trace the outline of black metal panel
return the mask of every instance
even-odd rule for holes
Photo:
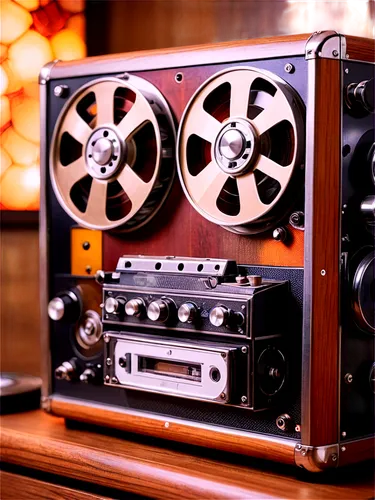
[[[358,327],[355,321],[351,299],[354,274],[363,256],[373,250],[373,236],[366,228],[360,209],[360,204],[365,197],[375,193],[375,187],[371,180],[371,169],[368,155],[371,147],[375,143],[374,115],[359,108],[350,110],[345,104],[343,110],[342,175],[342,291],[341,316],[342,329],[341,346],[341,395],[340,424],[341,440],[350,440],[373,434],[375,429],[374,397],[370,381],[370,371],[375,358],[374,336]],[[344,93],[349,84],[358,83],[375,77],[373,64],[346,61],[344,65],[343,79]]]

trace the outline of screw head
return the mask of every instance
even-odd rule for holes
[[[331,458],[333,462],[337,461],[337,454],[332,454]]]
[[[110,381],[110,376],[108,375],[105,376],[105,381],[108,382]]]
[[[303,445],[298,444],[296,447],[297,450],[301,450],[302,446]]]
[[[346,447],[344,446],[342,446],[341,449],[342,452],[346,451]]]
[[[347,434],[344,430],[341,434],[342,437],[346,437]]]
[[[303,456],[306,456],[307,452],[304,448],[301,452],[302,457]]]
[[[242,346],[244,347],[241,347],[241,351],[244,355],[245,354],[248,352],[248,348],[246,346]]]
[[[105,343],[109,343],[110,339],[109,335],[107,334],[106,333],[103,337],[103,339]]]
[[[111,366],[112,365],[112,361],[111,358],[107,358],[106,360],[106,364],[107,366]]]
[[[346,384],[351,384],[353,381],[353,375],[350,373],[346,373],[344,379]]]
[[[221,399],[225,399],[226,395],[223,391],[220,395]]]
[[[90,265],[87,265],[85,269],[85,270],[87,274],[91,274],[92,268]]]
[[[169,422],[165,422],[164,425],[165,428],[169,428],[170,424]]]
[[[334,57],[338,57],[339,53],[337,50],[333,50],[332,53],[332,54]]]
[[[295,69],[294,65],[290,63],[287,63],[284,67],[285,72],[290,73],[294,73]]]
[[[68,92],[68,87],[65,85],[58,85],[54,87],[54,91],[53,91],[55,96],[61,98],[66,96]]]
[[[301,430],[301,428],[299,424],[298,423],[295,427],[295,432],[298,432],[298,434]]]
[[[117,384],[118,383],[118,379],[116,377],[112,377],[111,381],[112,381],[113,384]]]
[[[349,70],[347,67],[345,70],[346,75],[347,74],[349,74]]]
[[[323,268],[320,272],[321,276],[325,276],[326,274],[326,270],[324,269]]]
[[[90,246],[90,243],[88,241],[84,241],[86,242],[83,242],[82,247],[84,250],[89,250]]]
[[[241,399],[241,401],[242,403],[246,403],[247,401],[247,397],[246,396],[242,396]]]
[[[288,234],[285,228],[281,227],[277,228],[273,231],[272,236],[276,241],[283,242],[287,239]]]

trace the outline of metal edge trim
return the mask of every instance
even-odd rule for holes
[[[49,73],[49,78],[53,79],[115,73],[179,68],[206,65],[264,59],[280,57],[305,56],[305,40],[286,40],[281,42],[279,41],[249,45],[244,41],[243,45],[235,46],[230,46],[226,43],[215,45],[172,48],[170,53],[160,52],[141,51],[136,53],[126,53],[109,56],[92,57],[70,63],[58,63]]]
[[[47,310],[48,296],[48,227],[46,206],[47,204],[47,168],[48,164],[47,149],[47,91],[46,82],[40,84],[40,127],[41,131],[40,150],[40,200],[39,223],[39,255],[40,305],[40,328],[41,366],[42,386],[41,405],[43,409],[50,411],[49,398],[51,391],[51,380],[49,338],[49,323]]]
[[[57,59],[48,63],[42,67],[39,74],[38,81],[39,85],[45,85],[50,79],[52,70],[55,65],[61,61]]]
[[[175,418],[171,418],[154,414],[92,402],[88,402],[64,396],[51,395],[51,410],[54,415],[92,424],[101,425],[139,434],[148,435],[164,439],[182,442],[189,444],[212,448],[270,460],[274,454],[278,457],[274,460],[294,466],[295,447],[299,444],[297,440],[272,436],[237,430]],[[109,421],[109,417],[113,417],[114,423]]]
[[[305,224],[304,247],[304,253],[303,318],[302,345],[302,380],[301,391],[302,395],[301,404],[301,442],[310,443],[310,433],[311,423],[309,409],[309,403],[311,395],[311,387],[310,383],[311,373],[311,359],[310,355],[311,345],[311,326],[312,272],[311,264],[312,248],[313,204],[313,194],[312,190],[314,174],[314,155],[315,133],[315,94],[316,72],[316,62],[314,58],[307,61],[308,83],[307,109],[306,122],[306,149],[305,184]]]
[[[334,444],[316,447],[297,444],[295,448],[295,461],[297,466],[311,472],[321,472],[327,469],[338,467],[339,459],[339,444]]]
[[[305,58],[308,60],[319,58],[324,58],[341,60],[348,59],[346,37],[335,31],[330,31],[318,31],[312,34],[306,43],[305,52]]]

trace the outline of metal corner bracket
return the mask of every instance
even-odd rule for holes
[[[335,31],[318,31],[311,35],[309,39],[307,40],[305,48],[305,59],[307,60],[319,58],[343,60],[348,58],[347,53],[346,37]]]
[[[305,469],[311,472],[320,472],[330,468],[335,468],[338,466],[339,458],[339,445],[335,444],[317,447],[298,444],[295,447],[295,462],[297,466]]]
[[[51,412],[51,399],[50,397],[42,396],[41,399],[41,408],[45,411],[49,413]]]
[[[50,80],[50,76],[52,69],[59,61],[58,59],[57,59],[50,62],[43,66],[41,70],[40,69],[39,77],[38,81],[40,85],[44,85]]]

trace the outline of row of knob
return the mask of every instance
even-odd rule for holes
[[[146,315],[152,321],[166,322],[174,316],[177,308],[175,304],[171,299],[163,298],[152,301],[147,307],[142,298],[134,298],[127,301],[122,297],[108,297],[104,304],[104,309],[107,314],[125,314],[129,316],[140,317]],[[80,312],[80,303],[76,294],[71,289],[52,299],[48,306],[48,313],[50,318],[55,321],[67,320],[73,322],[79,318]],[[216,327],[226,326],[235,318],[236,325],[241,325],[244,320],[242,313],[234,313],[226,306],[218,305],[211,309],[209,315],[209,320],[212,325]],[[178,308],[177,313],[178,320],[183,323],[192,323],[199,318],[199,310],[198,306],[191,302],[185,302]]]
[[[176,307],[172,299],[164,298],[152,301],[147,307],[142,298],[135,298],[128,301],[121,297],[114,298],[110,297],[105,300],[104,307],[105,311],[110,314],[123,314],[124,312],[129,316],[139,317],[146,314],[151,321],[167,322],[175,313]],[[209,320],[212,325],[216,327],[226,326],[231,319],[232,313],[229,308],[220,305],[212,308],[209,314]],[[185,302],[177,309],[177,316],[180,322],[185,323],[193,323],[199,315],[199,309],[193,302]]]

